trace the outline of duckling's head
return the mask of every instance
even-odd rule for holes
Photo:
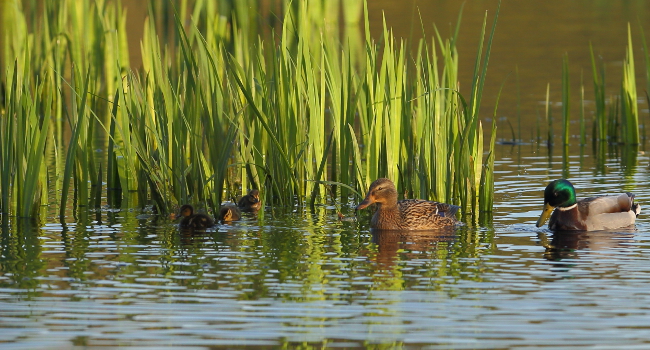
[[[228,205],[221,208],[219,217],[223,222],[236,221],[240,219],[240,213],[237,207]]]
[[[555,208],[567,208],[576,204],[576,194],[573,186],[567,179],[559,179],[551,182],[546,188],[544,192],[544,208],[542,213],[536,224],[537,227],[541,227],[548,219]]]
[[[181,216],[186,218],[192,216],[194,211],[193,207],[191,205],[187,204],[181,206],[180,210]]]
[[[259,202],[259,190],[255,189],[251,190],[250,190],[248,194],[248,200],[249,202],[254,204]]]
[[[394,184],[391,180],[384,178],[379,178],[372,183],[366,196],[362,203],[359,204],[356,208],[356,210],[363,209],[367,207],[372,204],[376,203],[381,206],[382,205],[387,205],[391,206],[396,205],[398,193],[397,192]]]

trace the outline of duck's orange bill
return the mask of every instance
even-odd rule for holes
[[[543,211],[538,220],[536,224],[537,227],[540,227],[545,224],[546,221],[548,220],[552,213],[554,209],[550,204],[546,203],[545,202]]]

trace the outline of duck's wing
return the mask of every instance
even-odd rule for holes
[[[592,230],[613,229],[628,226],[634,223],[640,207],[634,203],[634,195],[630,193],[626,193],[617,195],[587,198],[578,202],[578,208],[580,215],[588,230]]]
[[[445,203],[437,203],[438,210],[438,214],[442,216],[450,217],[455,218],[456,214],[460,208],[459,206],[447,204]]]
[[[629,212],[634,204],[634,194],[628,193],[623,193],[623,194],[586,198],[579,201],[578,204],[578,208],[581,213],[588,216],[609,213]]]
[[[434,215],[445,217],[455,217],[456,214],[460,207],[459,206],[419,199],[406,199],[398,201],[398,206],[401,212],[406,213],[409,215],[419,216]]]

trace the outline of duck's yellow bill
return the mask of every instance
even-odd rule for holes
[[[548,220],[552,213],[554,209],[555,208],[545,202],[543,211],[538,220],[536,224],[537,227],[540,227],[545,224],[546,221]]]

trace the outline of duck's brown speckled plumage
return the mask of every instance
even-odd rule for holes
[[[584,230],[589,231],[614,229],[629,226],[635,223],[636,216],[640,213],[640,205],[634,202],[635,195],[631,193],[626,193],[587,198],[579,200],[575,200],[575,189],[569,181],[562,179],[550,182],[545,191],[544,210],[537,223],[538,227],[542,226],[550,214],[549,229],[556,231]]]
[[[181,218],[180,226],[181,228],[202,229],[208,228],[214,226],[214,219],[208,215],[199,213],[194,214],[194,209],[191,205],[185,204],[180,209],[182,220]]]
[[[260,209],[262,204],[259,197],[259,190],[254,189],[249,191],[247,195],[243,196],[239,201],[237,206],[242,210],[240,211],[249,212],[255,212]]]
[[[221,221],[226,222],[235,221],[240,220],[241,216],[241,213],[238,207],[232,204],[223,205],[220,209],[219,217]]]
[[[371,228],[382,230],[427,230],[453,226],[457,224],[455,215],[459,208],[458,206],[430,201],[425,200],[409,199],[397,201],[398,194],[392,181],[385,178],[380,178],[373,182],[363,202],[358,205],[356,209],[363,209],[372,204],[377,204],[377,210],[371,220]]]

